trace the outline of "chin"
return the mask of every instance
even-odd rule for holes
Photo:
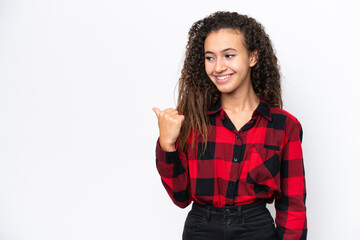
[[[234,89],[228,86],[217,86],[218,91],[225,94],[228,94],[234,91]]]

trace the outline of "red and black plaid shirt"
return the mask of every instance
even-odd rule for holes
[[[192,136],[189,137],[187,151],[183,152],[178,149],[173,152],[166,152],[162,150],[158,141],[156,151],[156,165],[164,186],[174,203],[181,208],[188,206],[193,200],[203,204],[211,204],[215,206],[236,205],[248,204],[258,199],[266,199],[270,204],[275,198],[276,217],[275,221],[280,239],[306,239],[307,227],[305,204],[306,193],[303,160],[301,143],[302,139],[302,128],[300,123],[294,116],[282,109],[271,106],[261,97],[260,102],[251,119],[238,132],[222,107],[220,100],[208,112],[210,123],[208,127],[209,131],[207,146],[205,153],[201,155],[203,144],[201,137],[197,139],[194,147],[191,147]]]

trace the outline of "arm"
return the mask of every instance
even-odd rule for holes
[[[282,152],[281,167],[281,198],[275,200],[277,233],[278,233],[279,239],[288,240],[305,240],[307,235],[307,225],[305,201],[306,199],[306,191],[304,171],[302,148],[301,146],[302,140],[302,127],[299,121],[295,118],[287,118],[287,127],[288,131],[285,132],[285,145]]]
[[[177,141],[184,118],[184,116],[180,114],[176,110],[171,108],[161,111],[157,108],[153,108],[158,120],[160,136],[157,142],[156,153],[156,166],[161,178],[162,182],[170,197],[177,206],[184,208],[190,204],[191,200],[189,192],[189,179],[187,161],[185,153],[179,150],[178,151]]]
[[[175,151],[165,151],[162,149],[158,139],[156,149],[156,166],[161,178],[162,183],[173,202],[179,207],[184,208],[190,204],[192,200],[190,196],[189,185],[189,179],[187,163],[187,159],[185,153],[179,150],[176,145]]]

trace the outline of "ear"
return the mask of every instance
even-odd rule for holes
[[[255,66],[258,60],[258,50],[255,50],[250,53],[250,58],[249,67],[251,67]]]

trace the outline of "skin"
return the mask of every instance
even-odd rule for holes
[[[159,141],[160,147],[165,151],[171,152],[176,150],[175,145],[175,143],[178,137],[180,132],[181,126],[184,120],[184,115],[179,114],[178,111],[172,108],[169,108],[162,111],[158,108],[154,107],[153,110],[155,113],[158,119],[159,130],[160,134]]]
[[[243,43],[243,37],[240,32],[230,29],[222,29],[210,33],[207,37],[204,44],[205,56],[205,70],[210,79],[215,85],[221,93],[221,101],[223,108],[235,126],[238,130],[250,120],[253,112],[259,104],[259,99],[252,86],[250,77],[251,69],[257,62],[257,50],[249,54]],[[153,109],[158,119],[159,130],[160,134],[159,141],[161,148],[166,151],[176,151],[175,143],[179,135],[181,127],[185,117],[172,108],[169,108],[162,111],[158,108],[154,107]],[[227,76],[223,79],[218,79]]]
[[[258,105],[259,103],[259,98],[256,94],[252,86],[250,76],[252,67],[256,65],[258,59],[257,56],[257,51],[250,52],[249,54],[244,44],[243,35],[239,32],[232,29],[222,29],[210,33],[206,39],[204,44],[205,56],[205,70],[210,79],[215,85],[221,93],[221,102],[223,108],[237,129],[238,130],[251,119],[252,114]]]

